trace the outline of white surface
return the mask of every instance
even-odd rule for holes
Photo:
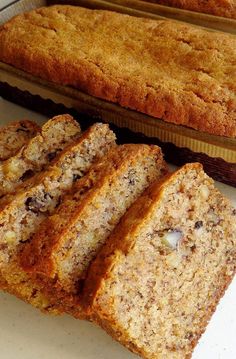
[[[7,294],[0,293],[0,359],[112,359],[130,359],[136,357],[114,341],[104,332],[90,323],[83,321],[76,320],[68,316],[54,317],[45,316],[30,306]],[[236,359],[236,346],[235,342],[236,326],[236,313],[235,309],[236,297],[236,278],[221,301],[206,331],[196,349],[193,355],[193,359]],[[25,118],[32,119],[42,123],[45,119],[45,117],[32,112],[10,103],[0,98],[0,124],[2,125],[10,121]],[[236,189],[219,183],[216,183],[222,192],[231,199],[236,207]]]
[[[10,0],[0,0],[0,9],[4,7],[10,3],[12,1]]]

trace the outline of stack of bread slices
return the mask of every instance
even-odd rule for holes
[[[107,124],[96,123],[82,133],[78,123],[70,115],[61,115],[51,119],[41,128],[29,121],[22,121],[0,129],[0,288],[13,294],[43,311],[50,313],[68,313],[77,318],[92,320],[97,323],[128,348],[146,358],[189,358],[225,290],[235,274],[236,264],[236,211],[215,187],[213,181],[204,172],[200,164],[188,164],[173,173],[169,173],[160,148],[156,146],[141,144],[116,145],[116,137]]]

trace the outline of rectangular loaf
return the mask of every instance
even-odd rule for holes
[[[58,5],[38,9],[16,16],[0,28],[0,60],[41,78],[57,83],[75,87],[93,96],[98,97],[170,122],[183,125],[213,134],[232,137],[236,137],[236,39],[232,35],[208,31],[191,25],[169,20],[155,20],[135,17],[103,10],[91,10],[78,7]]]
[[[145,1],[170,6],[187,10],[205,13],[229,18],[236,19],[236,1],[234,0],[206,0],[208,1],[200,0],[143,0]]]
[[[44,219],[48,217],[62,201],[64,196],[72,187],[77,181],[87,173],[92,164],[105,155],[112,147],[116,146],[114,133],[109,129],[108,125],[97,123],[84,132],[75,142],[65,148],[53,162],[51,167],[47,171],[40,173],[35,177],[27,181],[18,189],[16,194],[7,197],[0,210],[0,273],[5,283],[0,282],[3,286],[3,289],[21,298],[44,311],[55,312],[49,298],[42,293],[39,286],[32,286],[29,278],[19,265],[18,260],[18,255],[25,245],[39,228]]]
[[[33,274],[38,284],[44,287],[44,291],[56,305],[76,317],[83,318],[84,314],[79,305],[80,293],[88,266],[109,235],[126,211],[149,184],[166,173],[166,166],[160,148],[156,146],[126,144],[113,149],[102,159],[97,163],[93,165],[87,175],[74,186],[73,190],[52,215],[47,218],[21,254],[23,268]]]
[[[199,164],[188,164],[158,183],[150,187],[130,208],[108,240],[91,266],[85,283],[84,302],[88,314],[114,337],[133,351],[148,359],[179,359],[190,358],[193,350],[225,290],[234,276],[236,268],[236,211],[214,186],[213,182],[204,172]]]

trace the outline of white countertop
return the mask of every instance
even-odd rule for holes
[[[76,320],[66,315],[59,317],[54,317],[46,316],[30,306],[7,294],[0,293],[0,359],[96,359],[125,359],[138,358],[133,354],[129,353],[126,349],[114,341],[104,332],[90,323],[83,321]],[[221,301],[205,333],[202,337],[193,355],[193,359],[236,359],[236,346],[235,342],[236,326],[236,313],[235,309],[236,297],[236,278],[227,291],[224,297]],[[12,120],[27,118],[34,120],[41,124],[47,119],[45,117],[10,103],[0,98],[0,124],[3,125]],[[220,183],[216,183],[222,192],[231,199],[236,207],[236,189]]]

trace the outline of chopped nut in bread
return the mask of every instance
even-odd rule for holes
[[[16,295],[45,311],[56,312],[55,308],[51,305],[50,300],[40,290],[40,286],[32,285],[25,272],[21,270],[18,261],[18,255],[25,245],[39,228],[44,219],[48,217],[62,201],[64,196],[80,178],[84,176],[94,162],[105,155],[109,149],[115,146],[115,135],[106,124],[95,124],[81,135],[78,139],[64,149],[54,161],[49,169],[39,174],[33,178],[25,182],[18,190],[16,194],[7,197],[0,212],[0,274],[7,284],[4,284],[4,290]],[[42,303],[47,304],[42,306]]]
[[[54,214],[45,220],[38,231],[21,254],[23,268],[31,273],[36,282],[43,286],[45,292],[54,304],[78,318],[85,316],[79,305],[80,291],[89,265],[111,232],[127,209],[149,184],[166,173],[166,166],[160,148],[156,146],[140,145],[130,145],[126,144],[113,149],[102,159],[97,163],[93,165],[87,175],[74,186],[73,190],[57,209]]]
[[[43,125],[41,131],[19,150],[16,154],[0,164],[0,197],[15,191],[17,187],[27,179],[48,166],[51,161],[52,153],[55,156],[61,152],[65,147],[77,139],[80,134],[80,126],[70,115],[61,115],[53,118]]]
[[[0,128],[0,161],[3,161],[15,155],[21,148],[25,144],[40,131],[40,126],[33,122],[28,120],[20,120],[22,121],[12,122],[4,127]]]

